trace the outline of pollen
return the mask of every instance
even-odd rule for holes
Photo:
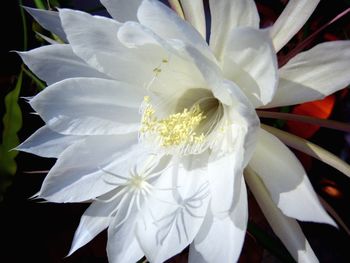
[[[189,109],[185,107],[182,112],[175,113],[170,115],[166,118],[160,119],[156,116],[156,112],[150,102],[150,99],[147,95],[144,99],[144,107],[142,121],[141,134],[154,134],[159,137],[161,146],[165,147],[193,145],[202,143],[205,139],[205,135],[203,133],[197,134],[195,130],[197,129],[199,125],[206,117],[198,104],[196,104]]]

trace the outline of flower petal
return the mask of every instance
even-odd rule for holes
[[[101,0],[101,4],[106,8],[108,12],[115,20],[120,22],[133,21],[137,21],[137,10],[142,1],[143,0]]]
[[[110,262],[128,262],[132,263],[136,262],[141,259],[145,255],[141,249],[135,236],[135,223],[138,218],[138,212],[134,210],[128,218],[121,226],[117,227],[118,222],[115,217],[109,226],[108,231],[107,254]]]
[[[144,252],[147,258],[151,262],[162,262],[183,250],[188,244],[192,242],[202,223],[207,210],[209,199],[209,194],[206,179],[206,174],[207,154],[199,155],[187,156],[185,162],[181,163],[174,163],[167,172],[160,177],[161,183],[158,183],[159,190],[153,195],[157,198],[150,199],[147,204],[150,209],[146,209],[136,228],[136,235],[140,245]]]
[[[270,34],[276,51],[277,52],[299,31],[309,18],[315,9],[319,2],[319,0],[290,0],[285,8],[270,30]]]
[[[235,200],[236,205],[230,216],[220,219],[214,216],[209,212],[204,221],[199,232],[190,247],[189,261],[190,263],[211,262],[237,262],[241,252],[245,236],[248,219],[248,208],[246,187],[243,179],[241,181],[241,188],[239,192],[235,197],[236,201]]]
[[[52,202],[79,202],[89,200],[97,197],[117,187],[105,180],[106,175],[106,171],[124,175],[129,172],[130,167],[143,156],[144,150],[137,145],[138,141],[138,137],[136,133],[132,134],[115,136],[96,136],[88,137],[84,140],[71,146],[64,151],[45,179],[42,185],[39,196],[40,197]]]
[[[261,209],[269,223],[271,227],[275,233],[281,240],[293,257],[297,262],[319,262],[311,247],[304,235],[301,229],[296,220],[294,220],[282,214],[280,210],[276,206],[272,200],[267,190],[264,185],[255,173],[248,167],[245,173],[245,178],[248,185],[250,189],[253,193]]]
[[[255,152],[249,164],[250,167],[260,176],[270,193],[272,199],[282,211],[286,215],[298,219],[298,220],[325,223],[336,225],[332,219],[325,211],[319,201],[303,168],[292,152],[277,138],[264,130],[260,128],[259,138]]]
[[[55,34],[65,42],[67,43],[68,41],[65,33],[62,27],[61,21],[58,12],[45,10],[37,9],[28,7],[24,7],[27,12],[44,28],[50,31]]]
[[[197,30],[196,30],[189,24],[181,18],[173,11],[158,1],[152,0],[144,0],[140,6],[138,13],[138,18],[141,24],[148,27],[152,30],[157,34],[166,40],[175,39],[180,40],[187,44],[191,45],[198,48],[204,54],[210,59],[215,60],[207,44],[204,39]]]
[[[236,83],[243,91],[255,107],[266,104],[271,101],[276,90],[278,82],[278,72],[276,55],[270,38],[266,30],[258,30],[251,28],[237,28],[229,33],[226,46],[223,52],[223,69],[225,77]]]
[[[230,153],[225,154],[224,156],[218,157],[214,154],[212,154],[208,165],[209,177],[211,196],[211,209],[215,217],[219,217],[221,219],[227,217],[228,213],[232,208],[234,204],[234,197],[235,193],[239,193],[240,191],[242,176],[243,169],[242,165],[243,161],[243,154],[241,150],[238,146],[237,150]]]
[[[63,27],[67,35],[67,37],[75,54],[77,55],[98,71],[102,72],[115,79],[135,84],[142,87],[152,79],[153,73],[154,65],[150,65],[147,60],[140,60],[139,53],[135,54],[133,50],[126,47],[118,41],[118,31],[121,24],[111,19],[98,16],[92,16],[83,12],[66,9],[61,9],[59,13],[61,18]]]
[[[106,203],[102,203],[98,201],[94,201],[84,213],[81,218],[78,228],[75,232],[71,247],[68,256],[72,254],[77,250],[89,242],[101,232],[109,226],[111,219],[110,215],[115,208],[115,202]]]
[[[123,83],[111,80],[91,78],[74,78],[72,79],[67,79],[49,86],[30,101],[31,106],[37,111],[51,129],[62,134],[73,135],[100,135],[126,133],[132,131],[136,131],[139,127],[140,118],[139,109],[145,93],[143,89]]]
[[[273,100],[270,104],[265,107],[273,107],[297,104],[309,101],[318,100],[345,87],[350,84],[350,41],[333,41],[320,44],[309,50],[301,53],[296,56],[280,69],[280,83]]]
[[[142,60],[146,60],[154,65],[154,70],[158,70],[158,72],[150,74],[153,78],[147,85],[147,89],[159,95],[163,96],[167,99],[172,97],[172,101],[176,101],[177,97],[191,88],[205,87],[206,83],[201,73],[193,63],[191,57],[184,51],[185,49],[184,45],[171,41],[166,41],[149,29],[139,23],[131,22],[125,22],[118,32],[118,38],[123,44],[132,48],[134,53],[139,53],[139,55]]]
[[[201,0],[190,0],[192,1],[184,0],[180,0],[181,2],[181,6],[184,12],[185,20],[189,22],[193,27],[197,29],[198,32],[202,35],[203,39],[206,39],[206,24],[204,10],[203,1]]]
[[[227,37],[232,29],[239,27],[252,27],[258,29],[259,27],[259,15],[254,1],[250,0],[209,0],[211,16],[211,25],[210,46],[219,61],[224,57],[223,52],[227,44]]]
[[[27,52],[18,52],[22,59],[25,64],[41,79],[47,82],[48,86],[49,85],[64,79],[76,77],[88,77],[105,78],[107,79],[110,78],[95,69],[92,68],[88,65],[82,60],[74,54],[70,46],[63,44],[58,45],[50,45],[41,47],[31,50]]]
[[[82,140],[85,137],[79,136],[75,136],[63,135],[55,132],[46,126],[44,126],[39,129],[33,134],[25,141],[16,148],[18,150],[30,153],[44,157],[56,158],[69,146]]]

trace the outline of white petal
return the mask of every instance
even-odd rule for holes
[[[138,218],[137,211],[134,211],[129,217],[127,221],[119,227],[116,227],[117,221],[113,220],[108,230],[107,255],[110,262],[119,262],[132,263],[136,262],[142,258],[144,254],[140,247],[136,238],[135,231],[135,222]]]
[[[276,55],[270,38],[266,30],[258,30],[251,28],[238,28],[228,33],[227,45],[223,51],[223,69],[225,77],[236,83],[245,93],[255,107],[266,104],[271,101],[277,87],[278,81],[278,72]]]
[[[243,179],[241,182],[241,188],[238,195],[236,193],[236,205],[230,216],[223,219],[220,219],[215,217],[209,213],[206,217],[199,232],[190,248],[189,261],[190,263],[211,262],[213,263],[218,262],[237,262],[241,252],[245,236],[248,217],[247,196],[246,187]]]
[[[142,87],[152,78],[154,68],[145,60],[140,60],[139,54],[134,54],[133,50],[127,48],[118,41],[118,31],[121,25],[112,19],[96,16],[92,16],[83,12],[66,9],[61,9],[59,13],[61,18],[63,27],[67,35],[67,37],[75,54],[81,58],[94,68],[102,72],[115,79],[128,82],[133,83]]]
[[[237,150],[230,153],[228,153],[221,157],[218,157],[214,154],[211,155],[211,159],[209,159],[208,169],[211,195],[211,209],[214,215],[214,216],[222,218],[227,217],[234,204],[234,194],[240,192],[243,169],[243,152],[241,148],[237,147]]]
[[[128,173],[130,168],[145,152],[137,145],[139,137],[135,134],[113,136],[99,136],[87,137],[84,141],[75,144],[65,150],[50,171],[43,183],[40,193],[40,197],[52,202],[79,202],[89,200],[101,195],[115,188],[117,186],[104,179],[108,177],[107,171],[123,175]]]
[[[175,39],[183,41],[183,42],[198,48],[204,54],[211,59],[215,60],[207,44],[198,31],[196,30],[189,24],[181,18],[173,11],[158,1],[152,0],[144,0],[140,6],[138,13],[138,18],[141,24],[145,25],[151,29],[157,34],[166,40]]]
[[[309,18],[315,9],[319,2],[319,0],[289,0],[287,5],[281,14],[272,27],[270,31],[271,38],[273,39],[273,43],[276,51],[277,52],[299,31]]]
[[[259,138],[255,153],[250,161],[249,166],[260,176],[270,193],[272,199],[282,211],[286,215],[304,221],[308,221],[324,223],[335,225],[334,221],[331,218],[325,211],[321,205],[303,168],[300,163],[294,155],[279,139],[262,129],[260,129]]]
[[[204,39],[206,39],[206,24],[204,10],[203,1],[201,0],[190,0],[192,1],[184,0],[180,0],[181,4],[181,6],[184,12],[185,20],[191,23],[193,27],[197,29],[197,31],[201,34]]]
[[[350,41],[333,41],[320,44],[313,48],[299,54],[293,58],[284,66],[280,70],[280,83],[273,101],[265,107],[273,107],[297,104],[309,101],[318,100],[343,88],[350,84]]]
[[[216,56],[220,61],[223,56],[223,50],[227,44],[227,38],[231,30],[238,27],[252,27],[258,29],[259,27],[259,17],[255,3],[251,0],[209,0],[211,16],[211,25],[210,46]]]
[[[318,260],[312,249],[310,245],[306,239],[297,221],[283,215],[280,210],[276,207],[263,183],[260,180],[254,173],[254,172],[249,169],[245,174],[245,178],[250,189],[253,193],[256,199],[271,227],[275,233],[281,240],[293,257],[297,262],[318,262]]]
[[[107,203],[102,203],[98,201],[94,201],[84,213],[81,218],[79,225],[75,233],[70,250],[68,256],[74,253],[75,251],[89,242],[101,232],[108,227],[111,220],[110,216],[112,212],[115,208],[115,202]]]
[[[136,131],[139,127],[140,118],[139,109],[144,96],[144,90],[127,84],[111,80],[90,78],[73,78],[56,83],[48,87],[32,99],[30,103],[33,109],[37,111],[51,129],[62,134],[75,135],[100,135],[126,133],[132,131]]]
[[[176,41],[166,41],[149,29],[142,25],[134,22],[127,22],[122,26],[118,32],[118,37],[122,43],[133,48],[133,52],[139,54],[141,60],[145,60],[152,64],[154,69],[160,70],[159,74],[152,72],[152,79],[147,85],[147,89],[163,97],[167,100],[171,97],[173,102],[176,102],[178,97],[191,88],[195,89],[199,87],[202,88],[206,88],[206,82],[201,73],[192,61],[192,56],[186,50],[187,46]]]
[[[55,132],[46,126],[44,126],[39,129],[33,134],[25,141],[15,149],[26,152],[35,154],[43,157],[56,158],[68,147],[73,144],[82,140],[84,138],[81,136],[77,136],[63,135]]]
[[[207,210],[209,199],[209,194],[206,179],[206,171],[207,157],[201,159],[201,157],[195,155],[186,157],[185,163],[176,164],[165,174],[163,174],[159,180],[163,180],[159,187],[164,189],[169,187],[164,182],[164,177],[168,177],[169,183],[174,182],[173,190],[160,190],[155,193],[156,198],[149,200],[148,205],[149,209],[144,212],[142,220],[138,223],[136,231],[137,239],[147,258],[151,262],[163,262],[174,255],[180,253],[188,244],[192,242],[202,223]]]
[[[231,107],[225,107],[225,117],[227,123],[232,123],[231,130],[232,133],[227,135],[232,139],[222,140],[222,146],[228,148],[232,148],[236,150],[240,149],[243,154],[243,162],[242,166],[245,167],[249,161],[254,151],[256,142],[257,134],[260,123],[255,111],[248,100],[238,86],[233,83],[229,81],[223,81],[218,87],[225,90],[231,100]],[[241,146],[240,142],[244,143]]]
[[[137,10],[142,1],[143,0],[101,0],[102,5],[104,5],[110,15],[116,20],[120,22],[131,21],[137,21]]]
[[[108,78],[107,76],[94,69],[89,66],[81,59],[74,54],[70,46],[61,44],[63,45],[53,45],[45,46],[34,49],[27,52],[19,52],[19,54],[26,65],[41,79],[47,82],[49,85],[53,83],[67,78],[80,77],[85,77]]]
[[[68,42],[59,17],[58,12],[45,10],[38,9],[27,7],[25,7],[25,9],[42,27],[50,31],[55,34],[65,42]]]

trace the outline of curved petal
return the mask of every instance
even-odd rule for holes
[[[223,61],[222,61],[224,76],[237,84],[245,93],[255,107],[266,104],[271,101],[276,90],[278,82],[278,76],[277,59],[272,44],[271,40],[268,35],[266,30],[258,30],[251,28],[237,28],[228,34],[227,44],[223,52]]]
[[[147,258],[151,262],[162,262],[183,250],[188,244],[192,242],[202,223],[208,207],[209,199],[208,184],[206,181],[206,176],[207,154],[199,156],[187,156],[185,161],[180,163],[173,163],[165,175],[164,173],[159,180],[163,180],[159,184],[159,190],[154,194],[155,198],[150,199],[147,204],[148,208],[144,211],[142,219],[137,223],[136,233],[137,239]]]
[[[269,191],[272,199],[282,211],[286,215],[298,219],[298,220],[325,223],[336,225],[332,219],[325,211],[320,203],[304,170],[300,163],[293,154],[281,141],[271,134],[260,128],[259,138],[255,152],[249,164],[249,165],[260,177]]]
[[[189,22],[193,27],[197,29],[198,32],[202,35],[203,39],[206,39],[206,24],[204,10],[203,1],[201,0],[190,0],[192,1],[184,0],[180,0],[181,2],[181,6],[183,10],[185,18],[185,20]]]
[[[140,118],[139,109],[144,96],[144,90],[127,84],[111,80],[88,78],[75,78],[61,81],[48,87],[32,99],[31,98],[30,103],[34,110],[37,111],[51,129],[62,134],[73,135],[100,135],[126,133],[132,131],[136,131],[139,127]]]
[[[44,126],[39,129],[33,134],[25,141],[16,148],[18,150],[30,153],[44,157],[56,158],[68,147],[73,144],[81,141],[84,137],[81,136],[63,135],[55,132],[46,126]]]
[[[235,197],[236,201],[235,200],[236,205],[230,216],[223,219],[216,218],[209,212],[204,221],[199,232],[190,247],[189,261],[190,263],[211,262],[237,262],[241,252],[245,236],[248,219],[248,213],[247,192],[244,180],[241,180],[241,188],[239,192]]]
[[[95,69],[94,69],[89,66],[85,62],[75,55],[69,45],[61,44],[63,45],[50,45],[41,47],[25,52],[18,52],[25,64],[41,79],[45,81],[49,85],[67,78],[80,77],[88,77],[105,78],[110,78]]]
[[[350,41],[333,41],[320,44],[309,50],[301,53],[294,57],[284,66],[280,70],[280,83],[274,98],[270,104],[265,107],[273,107],[297,104],[310,101],[321,99],[328,95],[345,87],[350,84]]]
[[[59,13],[65,31],[74,53],[85,61],[91,66],[101,72],[102,72],[115,79],[135,84],[141,87],[148,83],[153,76],[154,65],[150,65],[147,60],[140,60],[139,54],[135,54],[133,50],[126,47],[118,41],[118,31],[121,24],[111,19],[98,16],[92,16],[83,12],[66,9],[61,9]]]
[[[65,42],[67,43],[68,41],[65,33],[62,27],[61,21],[58,12],[45,10],[38,9],[27,7],[25,7],[25,9],[42,27],[50,31],[55,34]]]
[[[75,232],[71,247],[68,256],[72,254],[77,250],[89,242],[101,232],[108,227],[111,221],[111,214],[115,208],[116,204],[115,202],[106,203],[102,203],[98,201],[94,201],[84,213],[81,218],[78,228]]]
[[[287,5],[283,11],[270,30],[270,34],[276,51],[277,52],[299,31],[309,18],[315,9],[319,2],[319,0],[289,0]]]
[[[258,30],[259,26],[259,15],[254,1],[250,0],[209,0],[211,16],[211,25],[210,46],[219,61],[224,57],[223,52],[227,44],[227,38],[232,29],[239,27],[252,27]]]
[[[52,202],[79,202],[89,200],[97,197],[115,188],[115,184],[112,184],[105,180],[107,170],[117,174],[124,174],[128,173],[131,166],[145,154],[145,151],[138,146],[138,137],[136,133],[133,134],[114,136],[97,136],[87,137],[84,141],[75,144],[65,150],[55,164],[45,179],[42,185],[39,196],[40,197]]]
[[[144,0],[140,6],[138,13],[138,18],[141,24],[142,24],[154,31],[157,34],[166,40],[174,39],[183,41],[185,43],[193,46],[198,48],[206,56],[215,62],[215,59],[210,50],[207,44],[198,31],[196,30],[189,24],[181,18],[173,11],[158,1],[152,0]]]
[[[297,262],[319,262],[311,247],[304,235],[297,221],[283,215],[273,202],[267,190],[256,174],[248,167],[245,176],[246,181],[249,187],[262,210],[271,227],[275,233],[281,240],[293,257]]]
[[[137,21],[137,10],[140,5],[142,1],[143,0],[100,0],[102,4],[107,10],[110,15],[117,21],[121,22],[132,21]]]
[[[184,46],[172,41],[166,41],[149,29],[139,23],[131,22],[125,22],[118,32],[118,39],[125,45],[134,48],[134,53],[140,54],[140,59],[146,60],[154,65],[154,72],[152,72],[152,79],[147,86],[147,89],[158,94],[164,94],[165,97],[172,98],[175,102],[177,94],[181,94],[192,87],[195,88],[201,87],[206,85],[205,81],[196,66],[192,62],[190,56],[184,52]]]
[[[260,122],[254,108],[246,96],[236,84],[230,81],[223,79],[220,68],[214,63],[204,56],[195,48],[188,46],[184,48],[186,50],[187,54],[197,67],[200,72],[207,83],[205,84],[213,93],[213,95],[223,103],[226,109],[226,116],[228,124],[234,122],[234,126],[237,130],[237,135],[242,135],[244,139],[244,152],[243,167],[246,166],[253,152],[255,145],[256,135]],[[230,147],[230,142],[226,145]]]

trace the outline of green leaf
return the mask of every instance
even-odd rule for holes
[[[9,186],[11,181],[11,177],[16,173],[17,167],[15,158],[19,152],[11,149],[15,148],[19,143],[19,139],[17,135],[22,126],[22,114],[20,108],[18,104],[18,100],[22,84],[23,73],[22,72],[19,74],[15,88],[6,95],[5,100],[5,113],[3,117],[3,125],[2,142],[0,146],[0,201],[2,198],[2,196],[7,187]]]

